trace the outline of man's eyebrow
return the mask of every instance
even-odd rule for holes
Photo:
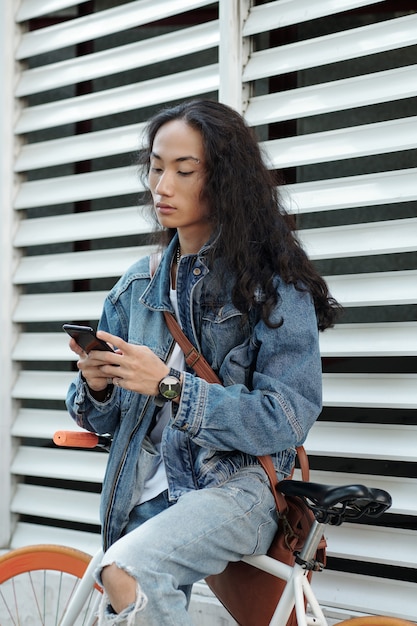
[[[191,160],[197,163],[200,163],[200,159],[191,155],[187,155],[185,156],[181,156],[174,160],[177,162],[183,162],[189,160]],[[156,153],[152,151],[150,156],[158,160],[163,160],[161,156],[160,156]]]

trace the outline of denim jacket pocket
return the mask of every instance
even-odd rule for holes
[[[142,443],[137,462],[136,469],[136,479],[130,507],[132,509],[135,505],[139,503],[146,481],[153,477],[160,463],[161,455],[159,451],[148,437],[145,437]]]

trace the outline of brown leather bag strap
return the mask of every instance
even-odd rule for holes
[[[183,351],[187,365],[194,369],[197,374],[208,382],[222,384],[220,380],[203,356],[193,345],[188,339],[182,330],[174,316],[167,311],[164,311],[164,315],[166,323],[172,335]]]
[[[303,481],[310,481],[310,470],[308,457],[306,452],[304,446],[300,446],[296,448],[298,462],[300,466],[302,478]]]
[[[269,479],[270,484],[272,493],[273,494],[277,510],[280,516],[287,511],[288,507],[285,498],[276,488],[278,480],[275,468],[273,464],[272,458],[269,454],[257,457],[262,467],[266,473]]]

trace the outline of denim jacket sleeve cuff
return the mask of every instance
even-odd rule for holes
[[[109,385],[107,393],[104,399],[100,401],[95,398],[92,394],[90,389],[85,379],[80,372],[76,381],[76,403],[78,406],[83,405],[86,401],[91,402],[94,406],[99,408],[103,406],[108,404],[112,399],[114,395],[115,390],[113,385]]]
[[[188,432],[192,436],[197,435],[201,428],[202,417],[205,412],[205,407],[207,399],[208,387],[209,383],[187,372],[184,373],[183,384],[180,402],[174,418],[174,427],[180,430]]]

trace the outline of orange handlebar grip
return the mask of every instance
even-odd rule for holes
[[[93,448],[97,446],[99,442],[99,438],[96,434],[89,432],[63,431],[56,431],[53,437],[53,441],[57,446],[66,447]]]

